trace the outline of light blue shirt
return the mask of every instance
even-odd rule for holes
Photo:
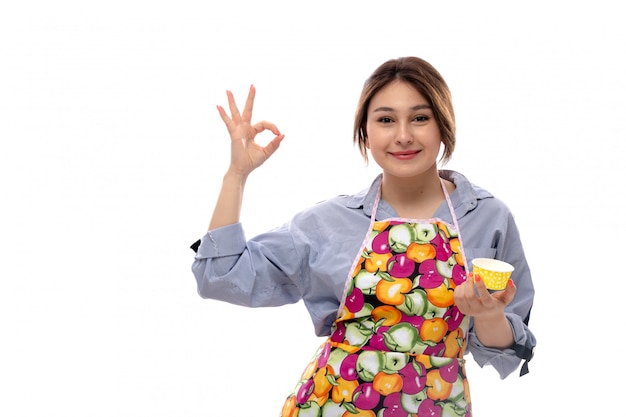
[[[372,211],[382,175],[379,175],[368,189],[352,196],[342,195],[317,204],[295,215],[290,221],[275,229],[247,240],[240,223],[212,230],[202,237],[192,267],[201,297],[219,300],[249,307],[276,306],[303,301],[309,313],[318,336],[329,335],[343,296],[344,287],[354,260],[368,231]],[[505,261],[515,266],[514,279],[517,289],[515,298],[506,308],[505,312],[512,328],[516,345],[533,349],[537,341],[527,325],[534,296],[534,288],[515,221],[507,206],[484,189],[472,184],[462,175],[454,171],[442,170],[440,176],[453,182],[456,188],[450,196],[458,222],[466,258],[488,257]],[[480,366],[491,364],[503,379],[517,368],[521,360],[512,349],[492,349],[481,344],[471,329],[468,338],[469,351]],[[399,215],[382,199],[376,212],[376,221]],[[433,216],[450,223],[454,222],[445,200]]]

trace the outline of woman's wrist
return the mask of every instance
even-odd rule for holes
[[[223,177],[223,182],[232,185],[245,185],[249,173],[245,173],[233,168],[234,167],[230,167],[226,172]]]
[[[474,317],[474,330],[479,340],[484,346],[501,349],[511,348],[514,344],[514,337],[510,322],[503,311],[501,314],[493,315],[487,315]]]

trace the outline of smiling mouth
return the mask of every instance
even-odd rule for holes
[[[391,152],[391,155],[397,158],[402,159],[408,159],[413,157],[417,155],[420,151],[416,150],[412,151]]]

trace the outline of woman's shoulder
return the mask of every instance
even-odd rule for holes
[[[468,211],[472,211],[477,208],[494,213],[510,212],[509,208],[505,202],[496,196],[490,191],[482,186],[472,182],[464,175],[456,171],[445,170],[440,173],[441,177],[454,183],[456,188],[453,196],[453,200],[456,206],[462,206]]]
[[[369,187],[363,189],[353,194],[339,194],[320,201],[308,208],[302,211],[302,213],[312,215],[325,214],[329,212],[334,213],[343,211],[350,212],[357,210],[358,211],[363,212],[363,210],[368,211],[367,207],[371,206],[375,200],[381,176],[377,176]]]
[[[340,194],[320,201],[306,208],[297,214],[297,216],[318,217],[325,217],[338,214],[345,211],[351,211],[355,205],[358,206],[354,201],[358,201],[357,195]]]

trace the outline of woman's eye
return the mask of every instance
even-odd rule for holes
[[[392,121],[393,120],[389,117],[382,117],[378,120],[382,123],[391,123]]]
[[[420,116],[416,116],[414,120],[417,122],[424,122],[428,120],[429,119],[428,116],[422,115],[418,115]]]

